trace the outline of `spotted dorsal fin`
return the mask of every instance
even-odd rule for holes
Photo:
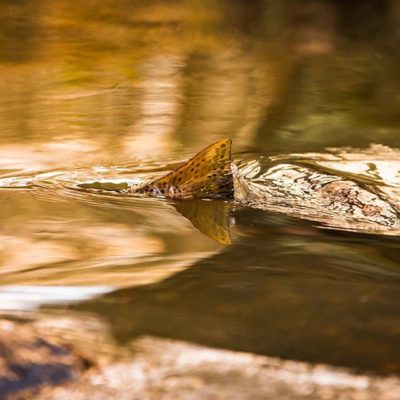
[[[170,198],[233,198],[233,180],[231,168],[231,139],[224,139],[206,147],[189,160],[165,176],[154,181],[140,186],[131,188],[133,193],[142,193],[146,195]]]

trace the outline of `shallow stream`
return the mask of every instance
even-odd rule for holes
[[[216,347],[387,373],[400,372],[400,237],[326,229],[294,216],[222,202],[182,202],[121,196],[114,190],[168,171],[206,145],[223,137],[233,138],[234,158],[247,160],[291,154],[289,159],[307,161],[320,168],[339,168],[312,156],[328,147],[368,149],[373,142],[389,149],[378,170],[363,158],[346,173],[388,189],[389,196],[397,196],[399,187],[400,109],[399,30],[400,10],[396,1],[348,3],[324,1],[272,1],[236,2],[211,0],[82,2],[72,0],[38,1],[5,1],[0,11],[0,311],[10,318],[34,319],[44,315],[67,319],[97,319],[123,344],[143,335],[179,339]],[[232,244],[221,244],[207,234],[222,214]],[[194,217],[200,208],[207,221],[199,231]]]

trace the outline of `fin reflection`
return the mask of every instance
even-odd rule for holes
[[[231,205],[227,202],[220,200],[215,200],[211,201],[195,199],[177,201],[174,205],[177,211],[182,214],[185,218],[189,219],[195,228],[205,235],[221,244],[228,245],[232,243],[230,233],[230,213]]]

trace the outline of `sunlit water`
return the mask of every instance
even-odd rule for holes
[[[398,197],[398,160],[387,154],[372,168],[367,158],[352,159],[350,171],[335,159],[317,156],[328,146],[367,147],[376,142],[392,149],[400,147],[398,23],[399,9],[393,0],[384,7],[335,5],[329,2],[292,3],[278,2],[216,2],[212,1],[150,2],[85,3],[72,1],[50,2],[6,2],[0,11],[0,93],[0,213],[2,221],[0,232],[0,308],[4,314],[30,317],[49,312],[63,316],[95,317],[105,322],[122,344],[143,334],[173,338],[219,347],[290,358],[331,363],[384,372],[400,372],[400,310],[400,242],[398,236],[322,229],[320,224],[277,210],[259,210],[234,203],[208,202],[209,209],[221,208],[228,216],[231,245],[222,245],[197,228],[189,214],[177,202],[124,196],[115,191],[173,168],[201,147],[225,136],[233,139],[236,158],[249,160],[267,156],[273,162],[297,161],[322,171],[338,170],[368,186],[379,187],[392,200]]]

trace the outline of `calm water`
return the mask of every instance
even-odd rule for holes
[[[0,261],[1,267],[0,308],[5,315],[33,318],[44,313],[73,318],[96,318],[104,322],[119,341],[125,344],[141,335],[175,338],[218,347],[302,360],[323,362],[386,373],[400,372],[400,238],[347,233],[319,229],[311,223],[278,214],[211,201],[207,212],[230,213],[231,246],[220,244],[198,231],[187,217],[198,206],[153,199],[136,199],[75,189],[77,183],[97,181],[127,182],[169,169],[208,143],[227,136],[233,139],[236,158],[270,154],[320,151],[331,146],[368,147],[372,142],[400,148],[400,52],[400,10],[397,1],[369,1],[356,5],[341,1],[217,1],[213,0],[80,2],[80,1],[3,1],[0,11],[0,188]]]

